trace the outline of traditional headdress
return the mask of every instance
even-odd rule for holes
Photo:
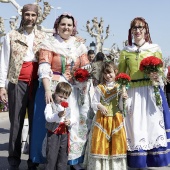
[[[28,11],[32,11],[36,13],[38,17],[38,6],[34,4],[27,4],[23,6],[22,11],[22,16],[20,24],[20,29],[23,25],[24,17],[24,13]]]
[[[64,13],[62,14],[55,20],[54,27],[53,27],[55,31],[54,35],[57,35],[58,33],[57,29],[62,17],[64,16],[68,17],[67,16],[73,19],[73,25],[74,29],[73,27],[72,37],[73,36],[77,34],[77,22],[71,14],[67,13]]]
[[[134,22],[136,22],[138,20],[142,22],[143,24],[144,22],[144,26],[146,30],[145,37],[145,41],[151,43],[152,43],[150,35],[148,23],[146,22],[144,18],[140,17],[138,17],[134,18],[131,22],[129,31],[128,36],[128,43],[131,47],[132,43],[132,35],[131,31],[133,26],[134,26]]]

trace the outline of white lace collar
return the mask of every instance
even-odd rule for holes
[[[76,61],[76,59],[84,53],[88,51],[87,50],[86,48],[81,48],[81,43],[77,42],[75,37],[73,36],[72,36],[66,41],[62,39],[59,35],[55,35],[57,36],[50,36],[46,39],[43,42],[41,46],[42,49],[44,49],[52,51],[58,54],[60,54],[67,58],[67,59],[71,60]]]
[[[115,83],[114,81],[110,82],[106,82],[106,86],[109,87],[114,87]]]
[[[161,53],[160,47],[156,44],[149,44],[147,41],[143,46],[139,47],[135,46],[137,45],[132,44],[132,46],[128,46],[124,47],[124,50],[128,52],[136,52],[139,51],[137,52],[148,51],[154,51],[152,52],[156,51],[160,51]]]

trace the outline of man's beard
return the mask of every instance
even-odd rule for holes
[[[28,20],[24,21],[23,20],[23,25],[22,23],[23,27],[28,28],[32,28],[36,25],[35,21],[34,23],[30,23],[30,21],[26,21]]]

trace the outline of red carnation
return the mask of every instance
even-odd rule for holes
[[[146,74],[150,74],[152,72],[158,72],[161,66],[162,68],[163,64],[162,60],[154,56],[150,56],[146,58],[145,58],[141,61],[139,69],[141,70],[139,71],[144,71]]]
[[[126,91],[126,87],[128,86],[131,79],[129,75],[125,73],[120,73],[115,77],[115,81],[119,84],[122,91],[122,94],[128,93]],[[123,115],[126,116],[126,108],[125,103],[126,99],[125,98],[121,99],[123,100]]]
[[[62,103],[61,101],[61,106],[65,108],[69,107],[68,106],[68,102],[63,101]]]
[[[119,83],[117,84],[124,85],[128,85],[128,83],[129,83],[131,79],[129,75],[125,73],[120,73],[115,77],[115,81]]]
[[[140,66],[139,68],[141,72],[142,70],[145,74],[149,74],[153,72],[157,72],[157,73],[161,72],[160,68],[164,65],[163,64],[162,60],[154,56],[150,56],[145,58],[141,61]],[[152,85],[154,86],[154,90],[156,102],[156,105],[162,105],[161,96],[160,98],[159,89],[159,84],[160,84],[159,80],[156,80],[156,81],[153,79],[151,79]]]
[[[82,69],[81,68],[77,69],[74,73],[74,76],[76,81],[83,82],[87,81],[90,75],[88,71],[86,69]]]

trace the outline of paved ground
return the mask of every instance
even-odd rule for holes
[[[7,158],[8,152],[7,153],[8,147],[9,130],[9,124],[8,113],[6,112],[0,112],[0,170],[7,170],[8,166]],[[20,166],[20,170],[27,170],[27,166],[26,161],[28,157],[28,155],[22,154],[21,158],[22,160]],[[170,167],[162,167],[160,168],[148,168],[151,170],[170,170]],[[42,165],[40,165],[39,170],[44,170],[44,166]],[[135,170],[133,169],[128,169],[131,170]],[[69,166],[68,169],[66,170],[69,170]]]
[[[7,157],[8,151],[7,153],[8,148],[8,144],[9,132],[9,126],[8,113],[4,112],[1,112],[0,115],[0,170],[7,170],[8,166]],[[22,155],[21,170],[26,170],[26,165],[27,155]]]
[[[8,150],[7,152],[8,148],[9,132],[9,124],[8,113],[6,112],[0,112],[0,170],[7,170],[8,168],[8,160],[7,162]],[[28,155],[24,154],[22,154],[21,158],[22,160],[20,166],[20,170],[27,170],[27,163]],[[39,170],[44,170],[44,165],[40,165],[39,168]],[[68,169],[66,170],[69,170],[69,166]]]

